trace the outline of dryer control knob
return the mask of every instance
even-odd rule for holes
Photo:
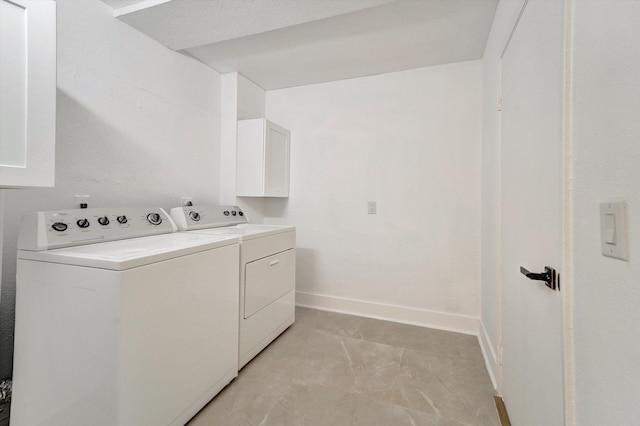
[[[62,232],[66,230],[68,226],[65,223],[61,222],[57,222],[53,224],[52,227],[55,231]]]
[[[229,211],[225,211],[222,213],[226,216],[229,216],[230,212]]]
[[[189,213],[189,217],[194,221],[199,221],[201,218],[200,214],[198,212],[194,211],[190,211]]]
[[[238,215],[240,216],[244,216],[244,213],[242,211],[238,211]]]
[[[118,223],[122,224],[126,224],[128,221],[127,217],[124,215],[120,215],[122,216],[118,216],[117,219]]]
[[[236,216],[237,214],[238,213],[234,210],[235,211],[231,211],[232,216]]]
[[[98,218],[98,223],[101,225],[105,226],[109,224],[110,222],[107,216],[103,216],[103,217]]]
[[[81,228],[85,228],[89,227],[90,223],[89,222],[86,218],[81,219],[77,220],[77,225]]]
[[[153,225],[158,225],[162,223],[162,219],[159,213],[149,213],[147,216],[147,221]]]

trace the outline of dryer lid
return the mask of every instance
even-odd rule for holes
[[[194,233],[200,233],[210,235],[219,235],[238,236],[241,241],[265,237],[285,232],[295,232],[295,226],[271,225],[245,223],[233,226],[203,229],[192,231]]]

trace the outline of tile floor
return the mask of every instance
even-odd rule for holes
[[[296,323],[284,333],[241,371],[236,379],[219,394],[195,417],[189,422],[188,426],[285,425],[452,425],[500,425],[493,399],[493,390],[476,337],[383,321],[302,308],[296,308]]]

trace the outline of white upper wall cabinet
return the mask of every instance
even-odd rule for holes
[[[0,0],[0,187],[54,187],[55,169],[56,78],[56,3],[52,0]]]
[[[262,197],[289,197],[290,141],[290,132],[283,128],[263,118],[243,120],[238,121],[237,150],[237,181],[236,196]]]

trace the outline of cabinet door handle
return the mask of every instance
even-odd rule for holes
[[[270,261],[269,266],[272,267],[277,265],[277,263],[278,265],[280,261],[279,259],[275,259],[275,260]]]

